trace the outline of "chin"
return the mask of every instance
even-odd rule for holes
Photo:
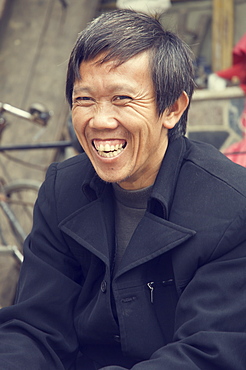
[[[125,181],[127,179],[125,178],[120,178],[117,176],[105,176],[105,174],[99,174],[97,171],[98,176],[104,181],[108,183],[116,183],[120,184],[120,183]]]

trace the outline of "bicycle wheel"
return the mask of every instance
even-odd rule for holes
[[[3,196],[1,202],[1,211],[3,215],[1,223],[1,243],[7,245],[17,245],[21,251],[22,250],[23,244],[25,238],[31,230],[32,224],[33,207],[37,197],[38,191],[40,187],[40,183],[34,180],[29,179],[25,180],[17,180],[3,186]]]
[[[20,267],[22,259],[23,242],[26,236],[30,231],[32,226],[32,218],[33,208],[38,192],[40,186],[39,182],[32,180],[17,180],[1,187],[0,208],[1,215],[0,234],[0,262],[0,308],[13,304],[16,291],[17,282],[19,277]]]

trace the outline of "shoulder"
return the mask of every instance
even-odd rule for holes
[[[49,204],[53,207],[56,207],[59,214],[64,212],[72,212],[81,206],[87,201],[83,191],[83,186],[85,183],[89,183],[94,176],[95,172],[88,158],[85,153],[83,153],[59,163],[52,163],[49,167],[47,171],[45,180],[39,192],[39,199]]]
[[[73,171],[76,170],[76,167],[82,167],[90,165],[90,162],[86,154],[84,153],[82,153],[70,158],[69,158],[62,162],[56,162],[52,163],[48,169],[47,173],[48,177],[50,173],[51,174],[52,171],[67,172]]]
[[[233,162],[213,146],[205,143],[193,141],[185,139],[187,149],[184,158],[184,164],[183,168],[186,171],[192,171],[193,176],[196,175],[193,179],[194,180],[199,177],[200,180],[207,181],[207,189],[209,189],[209,184],[212,188],[218,186],[221,190],[227,188],[231,193],[236,192],[246,198],[246,168],[243,167]]]
[[[62,162],[58,163],[52,163],[49,167],[46,174],[45,183],[48,184],[54,184],[51,186],[57,186],[60,188],[69,186],[71,188],[76,185],[81,185],[85,182],[90,182],[91,178],[94,176],[95,172],[86,154],[83,153],[76,156],[70,158]]]
[[[207,240],[207,245],[215,246],[227,231],[233,230],[233,234],[228,240],[236,239],[236,235],[240,233],[241,240],[246,238],[245,232],[246,212],[246,169],[232,162],[216,149],[210,145],[203,143],[185,140],[186,148],[182,159],[182,163],[176,184],[172,207],[171,217],[172,221],[197,232],[197,239],[200,234],[203,240]],[[208,238],[212,238],[209,242]]]

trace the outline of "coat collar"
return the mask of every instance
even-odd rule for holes
[[[159,255],[173,248],[194,235],[196,231],[190,230],[168,221],[168,217],[172,204],[176,184],[186,149],[185,138],[180,138],[169,144],[161,167],[153,188],[152,194],[149,201],[147,211],[134,233],[119,267],[118,275],[123,273],[132,268],[158,256]],[[112,185],[104,182],[96,175],[94,171],[89,171],[83,185],[83,189],[84,193],[89,200],[88,204],[69,216],[63,221],[59,225],[62,231],[63,231],[78,242],[82,246],[98,257],[109,267],[112,256],[111,254],[114,249],[114,212],[112,192]]]
[[[155,212],[154,210],[158,202],[161,207],[161,212],[160,216],[167,219],[172,202],[177,180],[186,150],[186,145],[184,137],[180,137],[169,144],[164,158],[153,188],[148,207],[149,212]],[[92,166],[90,171],[88,173],[82,187],[85,195],[91,201],[101,197],[106,187],[111,185],[106,183],[98,177]],[[157,207],[156,212],[159,213]]]
[[[169,144],[167,150],[157,177],[153,189],[149,205],[149,211],[155,213],[154,208],[158,202],[161,207],[162,214],[158,214],[159,216],[163,218],[168,219],[169,214],[172,203],[177,181],[186,151],[186,145],[185,140],[182,136]],[[158,213],[158,209],[155,210]]]

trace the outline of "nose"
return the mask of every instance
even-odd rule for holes
[[[89,122],[90,127],[94,129],[102,130],[107,129],[113,129],[117,128],[118,124],[118,122],[114,114],[114,107],[108,102],[101,102],[103,103],[98,103],[94,110],[94,111],[91,118]]]

